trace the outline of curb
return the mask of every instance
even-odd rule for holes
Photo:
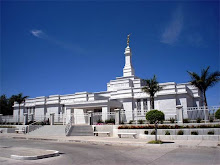
[[[54,153],[50,154],[41,155],[31,156],[25,156],[15,155],[11,155],[12,160],[13,159],[20,160],[34,160],[46,158],[50,157],[59,156],[59,151],[53,150],[47,150],[45,151],[50,151]]]
[[[119,146],[117,145],[126,146],[137,146],[144,147],[142,146],[149,147],[161,147],[178,148],[220,148],[220,146],[203,146],[193,145],[175,144],[176,143],[168,144],[150,144],[143,142],[139,143],[121,142],[114,142],[100,141],[96,141],[78,140],[74,140],[56,139],[47,138],[33,137],[12,137],[10,138],[18,139],[35,140],[46,141],[59,142],[76,143],[88,144],[101,145],[107,145],[112,146],[110,145]]]

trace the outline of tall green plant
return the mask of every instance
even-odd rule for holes
[[[156,77],[156,75],[154,75],[152,79],[148,79],[144,80],[145,84],[146,84],[142,89],[142,91],[149,94],[150,96],[150,105],[151,109],[154,109],[154,97],[157,91],[158,93],[161,89],[162,91],[162,87],[160,87]]]
[[[20,122],[20,105],[24,102],[26,101],[24,100],[30,96],[23,96],[22,92],[21,94],[20,92],[19,94],[14,96],[15,101],[19,104],[18,118],[18,122]]]
[[[220,72],[218,71],[212,72],[214,73],[209,73],[209,69],[210,67],[209,65],[206,69],[202,69],[201,71],[201,75],[196,74],[198,73],[192,72],[187,71],[191,78],[191,79],[190,83],[194,86],[200,89],[202,93],[203,97],[203,101],[205,106],[208,106],[206,96],[206,92],[208,89],[209,88],[213,86],[218,82],[220,81]]]

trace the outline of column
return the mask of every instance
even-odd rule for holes
[[[104,106],[106,107],[102,107],[102,118],[103,122],[106,122],[104,121],[108,119],[108,114],[110,111],[110,107],[108,106]]]
[[[28,121],[28,114],[26,113],[24,113],[24,119],[23,117],[24,121],[23,119],[23,125],[27,125]]]
[[[179,123],[183,123],[183,106],[182,105],[178,105],[177,107],[176,105],[177,117],[177,122]]]
[[[55,113],[51,113],[50,116],[50,125],[54,125],[54,117]]]
[[[120,109],[115,109],[115,125],[120,125],[121,122]]]
[[[88,111],[88,125],[93,125],[93,111]]]
[[[68,124],[72,118],[73,121],[75,119],[73,118],[72,117],[72,111],[74,111],[74,109],[68,108],[66,108],[66,124]],[[74,121],[71,122],[74,123]]]

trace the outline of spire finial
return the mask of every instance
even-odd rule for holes
[[[128,34],[127,37],[127,45],[129,48],[130,36],[132,34]]]

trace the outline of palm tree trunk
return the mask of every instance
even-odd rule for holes
[[[157,141],[157,122],[155,122],[155,141]]]
[[[154,97],[152,95],[150,98],[151,110],[154,109]]]
[[[20,105],[19,103],[19,107],[18,116],[18,125],[20,121]]]
[[[208,106],[206,96],[205,90],[203,93],[204,100],[204,104],[207,108]]]

